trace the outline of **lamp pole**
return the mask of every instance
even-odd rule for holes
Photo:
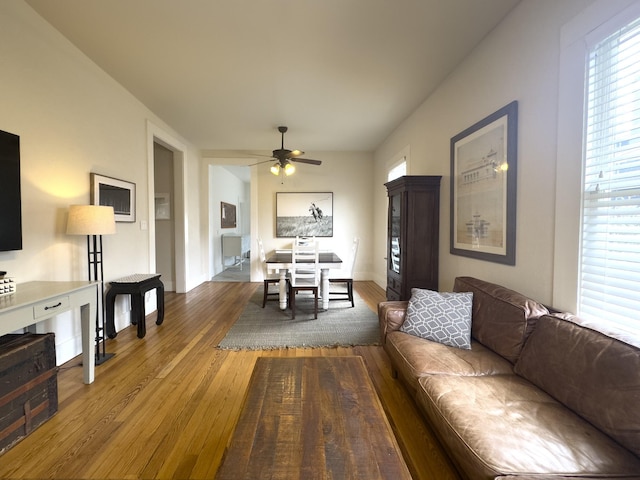
[[[99,285],[99,289],[96,294],[97,298],[96,327],[96,335],[95,337],[96,347],[95,364],[100,365],[115,355],[106,351],[105,322],[104,295],[103,247],[102,240],[102,235],[87,235],[88,263],[88,277],[90,281],[96,281]],[[102,343],[102,351],[100,346]]]

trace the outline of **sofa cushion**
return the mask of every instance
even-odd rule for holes
[[[548,309],[541,304],[505,287],[470,277],[456,277],[454,284],[454,292],[473,292],[472,327],[472,336],[476,339],[513,363],[515,363],[528,336],[533,329],[537,318],[542,315],[548,313]]]
[[[453,347],[470,349],[472,293],[465,292],[461,293],[439,292],[417,288],[413,288],[411,297],[408,304],[406,319],[400,328],[400,331],[429,340]]]
[[[437,434],[466,478],[493,478],[498,475],[513,474],[555,474],[571,476],[600,477],[637,474],[640,470],[640,459],[537,387],[518,375],[463,376],[440,375],[420,377],[417,398],[420,407],[424,409]]]
[[[573,317],[573,321],[549,315],[540,318],[535,330],[529,338],[515,367],[516,372],[538,386],[636,454],[640,456],[640,382],[640,349],[580,325],[578,318]]]
[[[432,374],[465,375],[483,375],[513,373],[513,365],[478,342],[472,341],[470,350],[454,348],[397,331],[388,333],[384,347],[398,373],[411,389],[416,390],[419,377]]]

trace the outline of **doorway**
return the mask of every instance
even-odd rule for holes
[[[149,258],[150,272],[156,272],[158,257],[156,253],[156,214],[159,213],[161,217],[166,216],[164,207],[168,201],[171,218],[173,246],[170,255],[164,250],[163,261],[168,257],[173,270],[170,274],[172,278],[162,278],[164,284],[171,279],[173,290],[178,293],[186,293],[188,289],[188,281],[189,273],[186,250],[186,226],[185,196],[186,188],[185,181],[186,175],[185,166],[186,146],[174,137],[158,127],[150,121],[147,121],[147,144],[148,188],[149,196],[148,200]],[[166,154],[167,160],[172,168],[167,187],[172,194],[168,197],[164,195],[159,198],[160,208],[156,211],[156,188],[155,184],[156,170],[155,160],[156,144],[167,150],[171,154]],[[158,194],[165,194],[164,190]]]
[[[210,269],[212,281],[250,281],[250,258],[251,244],[250,228],[251,210],[250,187],[250,170],[248,166],[217,163],[208,165],[209,231]],[[223,213],[221,209],[223,204],[230,204],[233,208],[234,215],[231,223],[224,224],[222,220]],[[231,245],[231,251],[226,250]]]
[[[154,171],[155,243],[156,273],[161,274],[166,291],[175,291],[175,215],[173,207],[173,201],[175,197],[173,165],[174,161],[173,151],[154,141]]]

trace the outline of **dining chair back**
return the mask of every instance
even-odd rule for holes
[[[306,236],[296,236],[294,246],[312,246],[317,244],[315,236],[308,237]]]
[[[306,246],[298,245],[294,245],[292,252],[292,258],[291,267],[289,271],[289,305],[292,311],[292,318],[295,318],[296,308],[296,295],[301,291],[310,291],[314,296],[314,318],[317,318],[320,281],[319,256],[318,243]]]
[[[280,279],[279,275],[270,273],[268,270],[268,266],[266,262],[266,256],[262,240],[263,239],[259,238],[257,240],[260,259],[263,270],[263,299],[262,308],[264,308],[268,299],[279,299],[279,289],[274,291],[269,289],[270,284],[279,286]]]
[[[350,300],[352,308],[355,306],[353,292],[353,272],[360,240],[356,237],[353,241],[349,257],[346,262],[343,263],[343,268],[329,275],[329,284],[346,284],[346,292],[342,291],[329,291],[329,300]]]

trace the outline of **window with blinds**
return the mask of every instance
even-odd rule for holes
[[[640,335],[640,19],[637,19],[591,47],[588,62],[586,125],[584,156],[579,291],[579,316],[615,323],[623,330]]]

